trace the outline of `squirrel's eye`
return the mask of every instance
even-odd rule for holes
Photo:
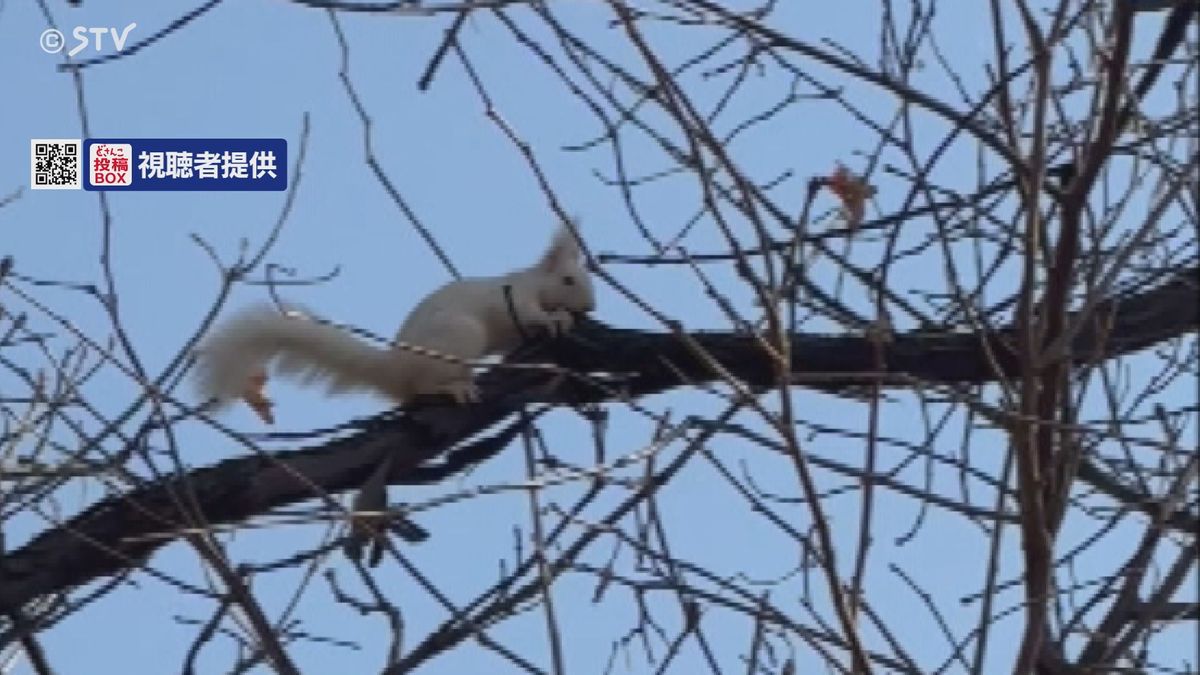
[[[573,276],[568,276],[562,277],[562,283],[567,286],[572,286],[575,284],[575,280]]]

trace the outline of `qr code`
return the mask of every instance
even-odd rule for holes
[[[31,139],[31,189],[80,189],[81,185],[80,158],[81,152],[81,139]]]

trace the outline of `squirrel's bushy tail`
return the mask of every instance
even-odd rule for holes
[[[225,402],[242,396],[252,376],[266,368],[274,359],[276,372],[297,377],[303,381],[323,383],[332,391],[371,390],[401,402],[408,397],[402,357],[391,350],[372,346],[339,329],[303,318],[284,316],[269,306],[252,307],[237,314],[216,330],[199,348],[196,375],[197,387],[201,396]]]

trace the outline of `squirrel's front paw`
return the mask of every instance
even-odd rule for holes
[[[569,332],[574,322],[573,316],[568,311],[561,309],[556,309],[547,312],[545,316],[540,322],[541,326],[547,333],[553,337],[558,337],[564,335]]]

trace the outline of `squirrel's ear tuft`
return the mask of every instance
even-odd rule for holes
[[[539,262],[539,266],[545,269],[560,269],[564,266],[576,265],[582,254],[574,235],[566,224],[562,224],[556,231],[548,248]],[[578,221],[573,221],[577,225]]]

